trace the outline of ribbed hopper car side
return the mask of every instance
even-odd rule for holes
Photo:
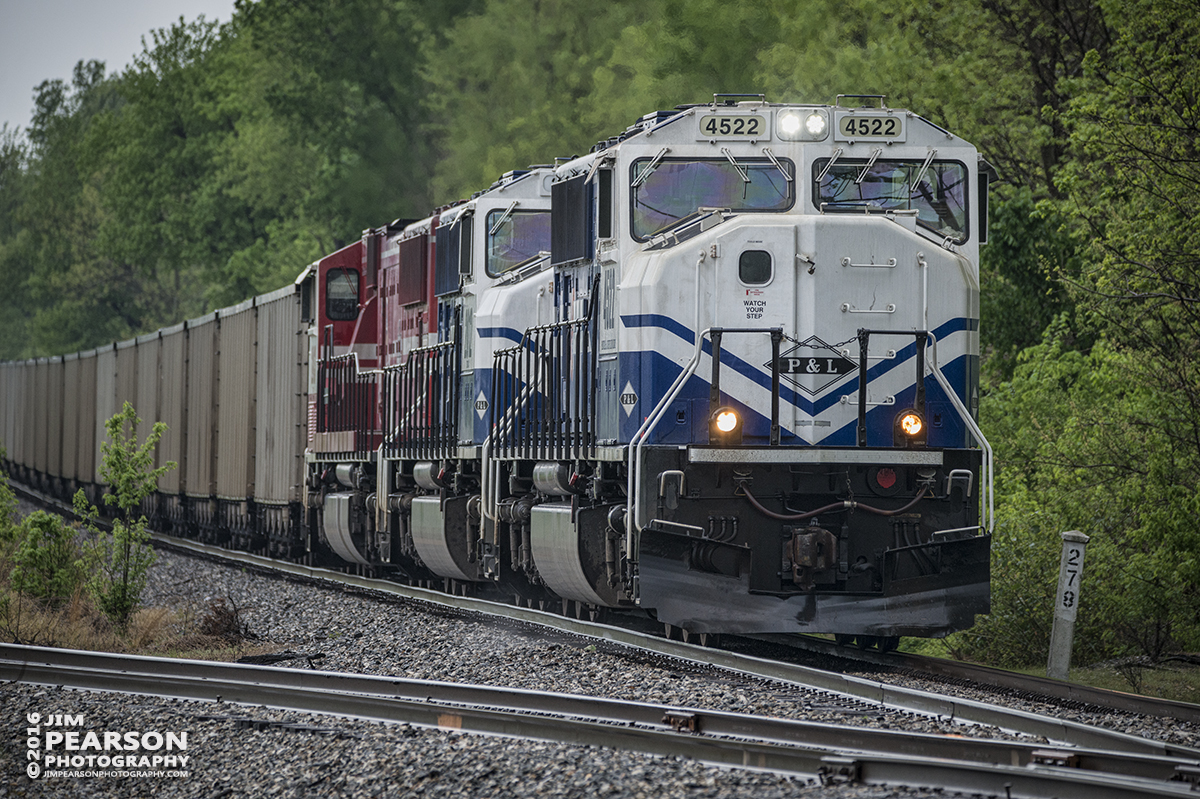
[[[73,493],[78,476],[78,445],[80,422],[78,414],[79,394],[79,385],[81,374],[81,360],[79,352],[64,356],[62,424],[62,461],[60,494],[67,495]]]
[[[49,448],[48,444],[50,420],[48,397],[50,363],[48,358],[39,358],[33,364],[33,423],[31,432],[32,450],[32,467],[34,474],[34,484],[40,489],[47,489],[46,483]]]
[[[36,480],[34,465],[36,456],[35,443],[35,435],[37,406],[36,381],[36,360],[26,360],[21,373],[21,403],[22,421],[17,431],[17,436],[20,441],[19,461],[26,474],[26,479],[32,481]]]
[[[96,349],[95,392],[92,464],[93,480],[99,485],[103,453],[102,447],[107,438],[106,424],[120,409],[117,400],[117,357],[115,344]]]
[[[188,321],[186,366],[188,390],[186,400],[187,407],[186,448],[183,479],[185,485],[186,517],[190,532],[205,541],[215,542],[224,537],[218,533],[214,499],[215,489],[216,406],[217,398],[216,384],[219,337],[219,324],[217,314],[213,313]]]
[[[99,501],[97,486],[98,474],[96,470],[97,450],[97,381],[98,351],[93,349],[80,353],[78,379],[73,384],[74,390],[72,397],[77,412],[78,426],[76,445],[76,468],[72,493],[82,489],[93,503]]]
[[[46,489],[55,493],[61,492],[63,475],[63,457],[64,395],[65,365],[62,357],[49,358],[47,373],[47,384],[44,402],[47,408],[46,459]]]
[[[114,401],[114,413],[120,413],[127,402],[137,410],[139,396],[139,380],[142,376],[139,371],[139,340],[134,338],[116,343],[116,379]],[[134,431],[127,425],[123,433],[128,436]],[[153,375],[146,375],[147,379],[153,381]],[[140,428],[137,433],[145,433]]]
[[[25,394],[24,379],[27,367],[24,361],[3,363],[3,382],[1,389],[4,415],[3,426],[0,430],[3,436],[0,445],[4,447],[7,465],[13,475],[22,478],[25,418]]]
[[[251,541],[253,520],[250,505],[255,493],[253,465],[255,442],[254,426],[257,382],[256,309],[253,299],[219,311],[218,333],[215,472],[215,491],[218,513],[216,525],[223,535],[231,535],[235,546],[242,548],[257,548],[258,541]]]
[[[188,329],[185,322],[160,331],[159,392],[159,408],[158,419],[167,425],[158,447],[158,465],[174,462],[177,466],[159,477],[158,486],[160,523],[168,530],[183,534],[188,528],[186,495],[184,489],[187,471],[187,418],[189,390],[187,362]]]
[[[161,331],[137,337],[135,358],[138,379],[134,388],[135,395],[130,401],[141,421],[136,432],[140,444],[151,433],[154,425],[160,418],[161,354]],[[141,508],[143,514],[152,519],[159,516],[159,496],[153,492],[143,500]],[[155,448],[151,465],[156,469],[162,462],[162,446]]]
[[[254,477],[257,517],[256,528],[272,555],[286,557],[302,556],[308,548],[301,504],[304,475],[303,453],[306,433],[308,331],[303,318],[301,287],[293,285],[256,299],[258,353]]]

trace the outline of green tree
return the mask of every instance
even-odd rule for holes
[[[485,188],[505,172],[588,151],[598,138],[615,134],[655,106],[612,90],[597,92],[596,76],[606,68],[620,32],[650,21],[656,2],[640,5],[624,0],[596,6],[557,0],[490,0],[477,14],[461,16],[438,38],[426,39],[424,75],[430,88],[424,102],[431,119],[429,128],[440,145],[431,189],[437,202],[454,201]],[[632,100],[637,111],[628,112]]]
[[[1200,506],[1193,483],[1200,461],[1156,422],[1173,400],[1139,377],[1138,356],[1101,340],[1087,354],[1073,349],[1074,334],[1064,317],[1050,326],[1044,342],[1022,353],[1012,380],[997,387],[982,406],[985,428],[996,447],[998,524],[993,549],[993,613],[968,633],[955,638],[965,655],[1000,664],[1028,666],[1045,662],[1062,530],[1079,529],[1090,536],[1076,639],[1077,660],[1083,662],[1130,654],[1158,656],[1166,652],[1200,646],[1200,530],[1194,525]]]
[[[155,423],[151,432],[140,445],[137,440],[137,428],[141,421],[130,402],[125,402],[122,410],[106,422],[107,439],[102,445],[101,480],[109,487],[104,499],[106,504],[117,506],[121,515],[113,521],[111,534],[102,531],[97,524],[99,512],[80,490],[74,500],[75,511],[95,536],[85,558],[89,569],[88,587],[103,612],[118,625],[125,625],[139,605],[149,569],[155,559],[145,516],[135,515],[143,500],[155,490],[159,477],[177,465],[173,460],[158,468],[153,468],[155,449],[167,426],[161,422]]]
[[[361,0],[348,4],[321,0],[264,0],[252,3],[238,0],[238,17],[244,22],[239,32],[267,62],[278,65],[284,73],[264,87],[266,108],[289,130],[289,141],[317,153],[321,157],[320,181],[303,204],[306,218],[313,222],[324,222],[334,237],[321,252],[329,252],[358,237],[362,229],[398,218],[426,215],[432,203],[427,187],[433,153],[425,127],[427,119],[421,101],[430,91],[422,76],[424,43],[438,36],[444,25],[482,3],[477,0]]]
[[[1194,211],[1200,196],[1200,76],[1189,57],[1200,44],[1199,3],[1170,0],[1142,0],[1132,3],[1107,3],[1107,12],[1119,23],[1120,35],[1107,62],[1097,54],[1088,60],[1089,74],[1077,83],[1077,97],[1066,116],[1080,157],[1062,181],[1071,198],[1073,211],[1091,236],[1087,268],[1075,284],[1078,298],[1100,331],[1124,349],[1138,352],[1139,377],[1172,396],[1173,402],[1156,424],[1180,444],[1200,454],[1200,221]]]
[[[988,244],[981,251],[980,327],[984,331],[985,373],[989,383],[1011,379],[1020,352],[1041,342],[1043,333],[1054,319],[1071,311],[1073,304],[1062,278],[1079,274],[1081,267],[1080,236],[1058,204],[1048,201],[1034,202],[1032,189],[1022,188],[1007,193],[1008,199],[992,204]],[[1076,348],[1085,349],[1093,337],[1086,336],[1075,342]]]
[[[929,99],[930,104],[913,102],[913,107],[929,110],[944,119],[947,127],[978,145],[1006,179],[1018,187],[1032,189],[1035,200],[1061,196],[1055,180],[1062,166],[1072,160],[1067,131],[1060,116],[1073,96],[1072,81],[1083,74],[1085,59],[1092,53],[1105,60],[1113,34],[1108,16],[1098,0],[981,0],[966,2],[911,0],[897,9],[894,18],[910,41],[919,42],[929,71],[904,72],[918,81],[910,96]]]
[[[14,340],[22,343],[18,355],[43,354],[90,346],[129,333],[129,310],[137,301],[137,291],[98,258],[95,249],[97,211],[96,194],[88,189],[85,171],[80,170],[81,142],[92,123],[119,102],[101,62],[78,62],[70,87],[61,81],[47,81],[37,86],[33,119],[27,131],[28,147],[17,146],[22,153],[19,162],[12,159],[14,147],[10,146],[5,172],[12,172],[17,201],[3,208],[7,219],[0,226],[0,274],[7,288],[2,302],[18,306],[9,320],[22,320],[24,329]],[[93,279],[92,269],[102,273]],[[5,192],[10,185],[6,175]]]
[[[209,112],[217,98],[209,80],[215,59],[227,42],[218,26],[201,18],[188,24],[181,20],[167,29],[153,31],[145,49],[120,76],[117,85],[123,104],[115,112],[99,117],[89,129],[80,159],[97,194],[97,251],[124,277],[137,304],[129,312],[128,326],[132,334],[205,311],[204,286],[217,282],[230,251],[253,240],[254,215],[239,200],[226,193],[212,180],[214,159],[225,143],[231,121]],[[238,285],[235,290],[248,294],[251,286]]]
[[[0,551],[3,551],[4,545],[13,542],[16,538],[19,520],[17,513],[18,507],[18,501],[8,484],[7,476],[0,472]],[[0,462],[4,461],[7,453],[4,447],[0,445]]]
[[[27,353],[28,339],[29,303],[27,285],[28,275],[24,268],[30,261],[28,235],[24,234],[18,216],[26,199],[28,148],[18,132],[5,125],[0,128],[0,282],[8,288],[0,298],[0,358],[11,359],[23,356]]]

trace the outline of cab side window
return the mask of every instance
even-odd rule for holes
[[[357,318],[359,302],[359,274],[357,270],[347,269],[334,269],[327,272],[326,283],[326,316],[333,321],[352,321]]]

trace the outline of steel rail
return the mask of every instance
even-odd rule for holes
[[[940,658],[897,652],[882,653],[870,650],[858,650],[838,645],[830,641],[806,635],[781,635],[748,636],[757,639],[780,645],[878,665],[910,669],[944,677],[974,681],[1020,692],[1039,695],[1061,700],[1143,715],[1156,716],[1200,724],[1200,705],[1098,688],[1032,675],[1028,675],[979,664],[951,661]]]
[[[684,756],[711,763],[766,769],[868,783],[917,785],[994,793],[1015,789],[1016,795],[1068,797],[1194,796],[1189,785],[1172,778],[1200,767],[1200,762],[1103,752],[1038,752],[1038,745],[841,726],[515,689],[317,671],[7,645],[0,645],[0,678],[27,683],[255,705],[481,733],[613,747],[663,755]],[[1067,769],[1053,764],[1069,760],[1077,765]]]
[[[177,550],[226,560],[311,581],[354,587],[370,592],[378,592],[448,608],[484,614],[550,628],[575,635],[608,641],[699,664],[843,695],[898,710],[921,713],[969,724],[982,724],[1046,739],[1060,745],[1159,755],[1200,760],[1200,750],[1070,721],[970,700],[902,687],[872,680],[685,643],[619,627],[574,619],[553,613],[415,587],[227,550],[155,533],[154,540]]]
[[[1187,759],[1200,759],[1200,750],[1071,721],[857,677],[690,644],[623,628],[579,620],[556,614],[477,598],[456,596],[438,591],[230,550],[155,532],[152,536],[156,546],[309,581],[400,597],[445,608],[476,613],[549,628],[574,635],[603,640],[705,666],[712,666],[754,677],[814,688],[895,709],[935,716],[960,723],[980,724],[1047,739],[1056,745],[1150,754]],[[16,487],[41,502],[66,508],[56,500],[14,483]]]
[[[992,726],[1047,739],[1057,744],[1192,759],[1200,759],[1200,751],[1081,723],[913,689],[847,675],[680,642],[618,627],[466,596],[454,596],[437,591],[303,565],[280,561],[157,534],[155,539],[183,551],[231,559],[241,565],[250,565],[318,582],[328,582],[403,597],[440,606],[491,615],[620,644],[731,671],[837,693],[890,708],[943,717],[948,720]]]

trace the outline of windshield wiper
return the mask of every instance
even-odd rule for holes
[[[791,183],[793,179],[784,166],[771,151],[769,148],[764,147],[763,152],[777,169],[781,172],[787,182]]]
[[[489,231],[489,236],[494,236],[498,231],[506,220],[510,217],[518,203],[518,201],[513,201],[508,207],[500,216]]]
[[[921,166],[919,171],[910,188],[910,197],[912,192],[917,190],[930,165],[937,153],[937,149],[931,148]]]
[[[869,160],[855,181],[856,186],[862,182],[876,161],[883,152],[882,148],[877,148],[872,153]]]
[[[736,160],[731,151],[727,148],[721,148],[722,153],[738,172],[744,183],[750,183],[750,177],[746,171]]]
[[[631,188],[636,188],[640,187],[655,169],[664,156],[669,152],[669,148],[664,147],[654,157],[631,183]]]
[[[835,150],[830,159],[820,173],[818,174],[816,179],[818,184],[822,181],[837,161],[844,151],[843,148],[840,147]]]

